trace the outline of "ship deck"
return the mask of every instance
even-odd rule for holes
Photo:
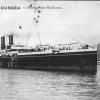
[[[84,54],[82,55],[86,54],[87,54],[87,55],[91,53],[92,54],[96,54],[97,52],[97,50],[95,49],[88,49],[90,50],[86,49],[82,49],[84,50],[63,50],[59,52],[55,52],[53,53],[52,51],[48,51],[36,52],[24,52],[16,54],[19,56],[32,55],[64,55],[68,54],[73,55],[79,55],[82,54],[80,55]]]

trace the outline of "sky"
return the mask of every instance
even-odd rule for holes
[[[34,1],[32,0],[0,0],[0,7],[16,6],[20,6],[21,9],[19,10],[0,9],[0,36],[2,36],[6,34],[14,33],[14,44],[22,44],[30,46],[34,46],[40,43],[40,40],[42,44],[65,44],[73,42],[79,42],[94,45],[92,44],[96,44],[100,43],[100,1],[41,1],[35,2],[36,4],[36,6],[44,7],[46,9],[41,8],[41,13],[38,15],[40,16],[38,25],[35,23],[33,19],[37,16],[37,13],[34,13],[35,9],[28,9],[28,5],[33,4],[34,7]],[[49,9],[47,8],[49,5]],[[8,38],[7,34],[6,37],[7,38]],[[40,39],[39,41],[39,37],[40,35]],[[21,28],[18,27],[21,26]]]

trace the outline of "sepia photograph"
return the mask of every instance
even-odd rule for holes
[[[0,0],[0,100],[100,100],[100,1],[90,0],[31,0]]]

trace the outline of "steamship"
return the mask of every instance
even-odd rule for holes
[[[74,71],[91,72],[96,72],[97,68],[97,48],[94,48],[86,44],[82,45],[78,44],[78,43],[60,44],[56,46],[52,46],[48,44],[44,45],[36,45],[36,47],[32,48],[21,45],[15,45],[13,42],[13,35],[10,34],[9,37],[9,45],[6,46],[5,43],[5,36],[2,36],[1,38],[1,42],[0,59],[0,67],[7,68],[16,68],[27,69],[44,70],[49,70],[56,71],[60,70],[61,71]]]

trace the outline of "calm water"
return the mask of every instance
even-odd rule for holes
[[[0,69],[0,100],[100,100],[100,65],[98,65],[98,73],[97,71],[96,75],[86,74],[76,73],[60,72],[42,71],[21,70],[9,69]]]

